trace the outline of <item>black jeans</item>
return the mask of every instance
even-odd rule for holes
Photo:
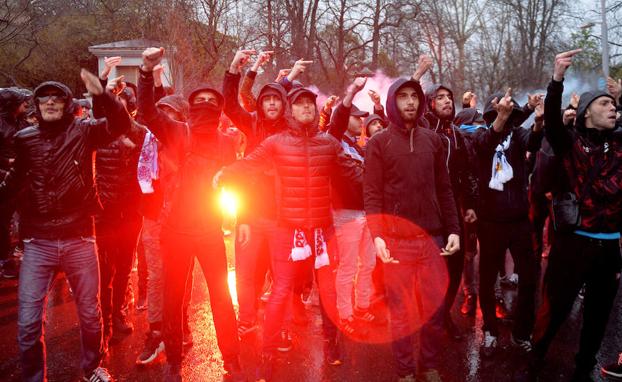
[[[10,229],[12,217],[15,211],[15,200],[3,200],[0,204],[0,262],[9,258],[10,257],[12,248],[11,243]]]
[[[499,335],[497,319],[495,315],[495,294],[494,287],[500,263],[503,264],[507,248],[509,249],[514,260],[515,266],[515,271],[519,276],[519,285],[517,311],[513,331],[514,338],[523,339],[528,339],[532,333],[535,317],[535,294],[537,286],[538,266],[532,245],[532,229],[529,218],[514,222],[491,222],[480,220],[478,226],[478,236],[480,244],[480,303],[484,322],[483,331],[490,331],[493,336]]]
[[[534,336],[535,344],[533,358],[538,361],[542,361],[553,339],[570,312],[580,289],[585,284],[586,288],[584,301],[583,322],[580,338],[579,352],[576,356],[576,367],[578,372],[585,374],[591,372],[596,363],[596,355],[602,341],[619,284],[619,274],[622,267],[619,240],[597,240],[573,234],[557,234],[550,255],[543,286],[543,303],[539,310]]]
[[[170,232],[163,232],[161,242],[163,253],[164,294],[163,331],[168,363],[180,366],[182,359],[183,323],[183,307],[187,278],[195,258],[199,261],[208,287],[212,312],[218,345],[225,363],[236,361],[240,351],[237,330],[237,323],[232,301],[228,286],[228,269],[224,242],[219,227],[213,234],[202,236],[183,235]]]
[[[104,331],[104,339],[108,340],[112,334],[112,318],[121,316],[126,297],[126,293],[133,263],[140,231],[142,227],[142,217],[137,213],[132,212],[120,214],[106,214],[96,217],[96,241],[97,245],[101,279],[100,294]]]
[[[530,190],[530,218],[532,222],[534,230],[533,235],[533,239],[534,251],[536,256],[541,256],[544,249],[544,229],[546,220],[551,214],[551,201],[547,199],[544,194],[537,194]],[[553,227],[551,223],[548,230],[548,242],[552,243],[553,234],[552,236]]]

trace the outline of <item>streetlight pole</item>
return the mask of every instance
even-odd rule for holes
[[[601,34],[602,56],[602,67],[604,76],[606,79],[609,75],[609,54],[608,37],[608,33],[606,13],[606,0],[601,0],[601,15],[602,19],[601,24]]]

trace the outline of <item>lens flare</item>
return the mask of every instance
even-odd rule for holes
[[[237,213],[239,206],[239,200],[236,194],[233,192],[222,187],[220,195],[219,202],[221,209],[226,216],[235,217]]]

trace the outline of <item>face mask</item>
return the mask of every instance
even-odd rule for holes
[[[190,106],[189,119],[189,123],[191,131],[204,132],[216,131],[221,113],[222,107],[207,102],[192,105]]]

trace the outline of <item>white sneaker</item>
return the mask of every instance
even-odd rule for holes
[[[83,377],[83,381],[94,382],[113,382],[114,380],[107,370],[108,369],[106,369],[102,367],[97,367],[90,375],[86,375]]]
[[[497,337],[492,335],[490,331],[485,331],[484,333],[484,337],[481,349],[483,356],[488,357],[492,356],[494,353],[497,347]]]

